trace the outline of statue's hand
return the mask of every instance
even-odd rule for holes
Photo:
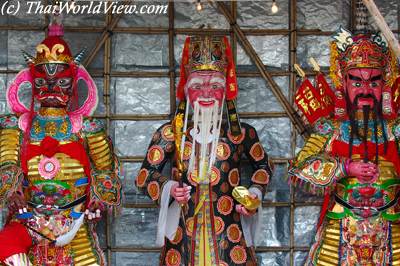
[[[370,183],[374,182],[377,178],[379,174],[379,170],[376,164],[370,162],[364,163],[366,162],[354,161],[350,161],[347,165],[346,170],[348,175],[357,177],[358,181],[362,183]]]
[[[180,204],[185,204],[189,201],[190,197],[191,186],[189,186],[185,184],[183,184],[183,187],[179,187],[179,186],[178,182],[171,187],[170,193],[173,198]]]
[[[19,190],[13,192],[8,198],[7,202],[9,211],[12,213],[17,213],[21,214],[27,212],[27,204],[23,193]]]
[[[99,221],[102,217],[102,213],[105,209],[105,205],[100,201],[96,199],[92,199],[87,206],[87,208],[85,211],[85,215],[86,215],[88,220],[95,222]]]
[[[256,212],[256,210],[249,210],[245,208],[242,204],[237,204],[235,208],[237,212],[245,216],[253,216]],[[258,196],[254,194],[250,194],[250,196],[252,199],[256,199],[257,197]]]

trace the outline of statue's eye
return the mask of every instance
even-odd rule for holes
[[[42,78],[36,78],[35,81],[35,86],[37,87],[41,87],[45,85],[46,84],[46,80]]]
[[[192,87],[192,88],[197,90],[201,89],[201,85],[199,84],[194,84]]]
[[[357,88],[361,87],[362,84],[359,82],[355,82],[352,84],[354,87],[359,87]]]
[[[378,87],[379,83],[378,85],[378,82],[373,82],[369,85],[373,88]]]
[[[58,85],[64,87],[66,87],[70,85],[71,79],[67,78],[61,78],[63,79],[59,79],[57,82]]]

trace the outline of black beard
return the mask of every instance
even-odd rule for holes
[[[380,126],[383,134],[384,142],[384,154],[387,150],[387,138],[384,126],[383,118],[382,113],[382,102],[377,100],[373,94],[360,94],[356,96],[352,103],[349,98],[347,92],[346,94],[347,110],[349,115],[350,125],[349,155],[350,159],[352,155],[352,150],[354,137],[355,137],[364,143],[364,162],[368,162],[368,150],[367,146],[368,134],[368,126],[370,119],[370,114],[372,114],[372,118],[374,129],[374,137],[376,145],[375,150],[375,163],[378,164],[378,157],[379,153],[378,148],[378,122]],[[375,102],[372,108],[368,105],[363,106],[362,110],[363,116],[363,126],[364,127],[360,128],[356,115],[358,108],[358,102],[360,98],[371,99]]]

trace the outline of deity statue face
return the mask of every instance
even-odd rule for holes
[[[225,77],[222,73],[215,71],[198,71],[190,74],[188,78],[186,88],[188,97],[192,107],[197,100],[200,107],[213,107],[216,103],[221,106],[225,95],[225,91],[226,81]]]
[[[40,103],[41,107],[66,108],[69,102],[72,95],[72,91],[73,79],[72,71],[70,65],[66,64],[42,64],[34,66],[33,76],[34,78],[34,91],[35,97]]]
[[[345,86],[346,92],[353,107],[354,108],[361,109],[365,106],[368,106],[372,109],[377,107],[373,106],[377,103],[381,102],[382,90],[384,85],[383,74],[382,69],[368,68],[355,68],[347,71],[346,75]]]

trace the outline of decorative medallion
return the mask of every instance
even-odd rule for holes
[[[231,152],[230,148],[228,144],[223,142],[219,142],[217,146],[217,150],[216,153],[217,159],[223,161],[228,159],[231,153]]]
[[[47,157],[43,157],[40,161],[38,167],[39,174],[45,179],[49,180],[54,178],[60,170],[60,162],[54,157],[49,158]]]
[[[240,230],[238,225],[236,224],[231,224],[227,229],[227,235],[229,240],[233,243],[238,243],[240,241],[242,234],[241,230]]]
[[[235,246],[231,249],[230,253],[230,257],[232,261],[236,264],[242,264],[246,262],[247,256],[245,249],[243,246]]]
[[[187,219],[186,222],[186,234],[190,237],[192,237],[194,226],[194,219],[195,218],[191,217]]]
[[[214,186],[218,184],[220,180],[220,173],[219,169],[214,166],[211,168],[210,181],[211,185]],[[196,167],[189,175],[188,179],[191,184],[193,185],[197,185],[200,181],[198,178],[198,172]]]
[[[181,227],[179,225],[175,234],[175,236],[173,240],[170,240],[171,243],[176,245],[181,242],[181,241],[183,237],[183,231]]]
[[[264,158],[264,150],[262,146],[259,142],[257,142],[252,146],[250,150],[250,154],[255,161],[259,161]]]
[[[220,217],[215,216],[214,219],[214,223],[215,231],[216,235],[217,235],[221,234],[224,230],[225,226],[223,219]]]
[[[252,140],[253,139],[256,137],[256,132],[254,128],[250,128],[249,131],[249,136]]]
[[[234,187],[238,185],[239,185],[239,180],[240,182],[239,176],[239,172],[238,168],[235,168],[231,170],[228,175],[228,180],[231,186]]]
[[[233,200],[231,197],[227,196],[223,196],[218,199],[217,208],[218,212],[224,215],[226,215],[230,214],[233,208]]]
[[[228,248],[229,246],[229,244],[227,240],[223,239],[224,240],[221,240],[219,244],[220,248],[224,250]]]
[[[210,181],[212,186],[214,186],[218,184],[220,180],[220,173],[219,169],[214,166],[211,169],[211,178],[210,176],[211,180]]]
[[[167,266],[179,266],[181,262],[181,254],[175,249],[169,249],[167,253],[166,254],[165,261]]]
[[[160,188],[158,182],[154,181],[153,181],[148,184],[147,189],[149,196],[154,200],[158,200],[160,192]]]
[[[223,182],[220,187],[221,192],[226,193],[228,192],[230,187],[228,183],[227,182]]]
[[[239,144],[244,140],[245,136],[245,130],[246,129],[242,128],[242,133],[238,136],[236,136],[236,137],[232,135],[230,131],[228,131],[227,135],[229,140],[233,143],[235,144]]]
[[[172,126],[171,125],[167,125],[162,128],[162,134],[161,134],[163,139],[170,142],[174,141],[174,134],[172,128]]]
[[[222,162],[220,168],[223,172],[227,173],[230,169],[230,166],[228,162],[227,161],[223,161],[225,162]]]
[[[159,146],[157,145],[155,145],[151,147],[150,148],[147,155],[147,159],[151,165],[152,164],[155,165],[160,163],[164,158],[164,153],[163,149]]]
[[[261,184],[268,184],[269,180],[269,175],[266,170],[262,169],[260,169],[253,173],[251,180],[256,183]]]
[[[136,179],[136,183],[137,187],[142,187],[144,186],[147,179],[148,175],[149,174],[147,169],[142,168],[139,172],[139,173]]]

